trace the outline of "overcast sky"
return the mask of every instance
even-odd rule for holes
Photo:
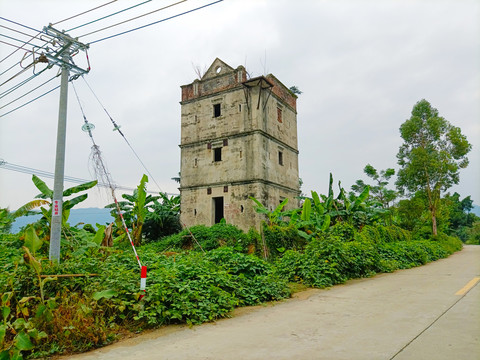
[[[295,85],[303,92],[297,102],[300,176],[303,180],[303,192],[327,193],[329,173],[347,189],[358,179],[366,179],[362,170],[368,163],[379,169],[398,168],[396,156],[401,142],[399,127],[408,118],[416,102],[425,98],[452,124],[459,127],[473,146],[469,167],[460,173],[460,184],[451,189],[480,203],[480,2],[471,0],[434,1],[248,0],[226,0],[209,7],[133,32],[91,44],[88,54],[92,68],[86,79],[163,191],[178,193],[178,184],[170,179],[178,175],[180,164],[180,87],[196,79],[195,66],[205,70],[217,57],[233,67],[244,65],[252,77],[272,73],[288,87]],[[10,164],[54,172],[59,89],[0,119],[0,158]],[[154,10],[171,3],[165,0],[155,0],[122,13],[76,29],[71,29],[141,2],[122,0],[55,25],[85,44],[207,4],[206,0],[190,0],[173,7],[127,23],[86,36],[90,32]],[[119,185],[134,188],[146,171],[126,143],[118,134],[82,79],[74,80],[87,120],[96,126],[93,135],[100,148],[113,179]],[[50,23],[54,23],[108,2],[107,0],[55,1],[1,0],[0,16],[39,30]],[[65,176],[92,179],[89,161],[91,141],[81,128],[84,122],[72,86],[69,91]],[[38,194],[30,175],[0,168],[0,206],[15,210]],[[56,75],[58,70],[57,66],[0,100],[2,106]],[[102,207],[112,201],[105,190],[91,190],[88,199],[80,207]],[[59,76],[36,91],[0,110],[0,115],[60,84]],[[19,51],[0,64],[0,73],[19,61],[25,52]],[[32,73],[30,69],[0,88],[2,93]],[[1,27],[0,34],[26,41],[30,38]],[[35,31],[1,20],[0,24],[33,35]],[[0,76],[1,84],[22,69],[18,65]],[[16,49],[0,42],[0,55],[2,59]],[[81,66],[85,65],[85,54],[79,53],[74,59]],[[152,178],[147,189],[159,191]],[[20,44],[9,38],[2,37],[1,41]],[[54,179],[43,178],[52,188]]]

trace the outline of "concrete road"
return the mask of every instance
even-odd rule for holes
[[[480,360],[480,246],[466,246],[463,250],[448,258],[417,268],[378,275],[372,278],[356,280],[325,290],[307,290],[292,300],[242,311],[233,318],[191,328],[183,327],[169,327],[84,354],[72,356],[73,359],[214,359],[302,359],[429,360],[436,359]]]

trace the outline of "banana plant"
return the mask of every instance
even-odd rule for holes
[[[145,220],[154,201],[161,197],[157,196],[147,195],[146,186],[148,179],[147,175],[144,174],[139,184],[132,195],[126,194],[121,194],[125,201],[119,201],[118,204],[123,217],[128,228],[132,229],[133,242],[137,246],[141,245],[142,239],[142,230]],[[105,208],[111,208],[111,215],[117,219],[117,228],[121,228],[116,202],[105,206]]]
[[[266,207],[259,201],[253,197],[249,197],[256,205],[254,206],[255,212],[266,215],[268,220],[267,224],[270,228],[275,225],[279,225],[283,220],[283,215],[282,211],[288,202],[288,198],[286,198],[274,209],[276,210],[271,211]]]
[[[300,217],[300,220],[296,225],[300,236],[308,240],[315,236],[318,232],[324,232],[328,230],[331,221],[330,214],[326,212],[326,209],[320,200],[319,194],[311,190],[312,198],[305,198],[303,204]]]
[[[48,227],[50,227],[52,215],[53,190],[48,187],[45,182],[35,175],[32,175],[32,180],[34,184],[41,193],[35,197],[35,199],[24,205],[14,212],[15,217],[31,214],[33,213],[30,211],[38,207],[43,215],[43,219],[48,223]],[[71,199],[63,200],[62,213],[62,225],[66,226],[70,213],[70,211],[74,206],[87,199],[88,194],[82,194]],[[66,189],[63,193],[64,198],[76,193],[88,190],[96,185],[97,181],[96,180]]]

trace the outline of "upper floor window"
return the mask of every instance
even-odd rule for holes
[[[283,160],[283,152],[281,151],[278,152],[278,157],[279,165],[283,165],[282,166],[284,165]]]
[[[214,150],[214,162],[217,162],[222,160],[222,148],[220,147],[212,149]]]
[[[277,118],[278,122],[282,123],[283,121],[282,113],[282,109],[279,107],[277,107]]]
[[[214,104],[213,107],[213,114],[215,118],[221,116],[221,104]]]

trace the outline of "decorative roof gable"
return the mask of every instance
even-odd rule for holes
[[[212,64],[208,69],[201,79],[202,81],[208,79],[223,75],[227,73],[231,73],[235,70],[230,66],[218,58],[216,58]]]

